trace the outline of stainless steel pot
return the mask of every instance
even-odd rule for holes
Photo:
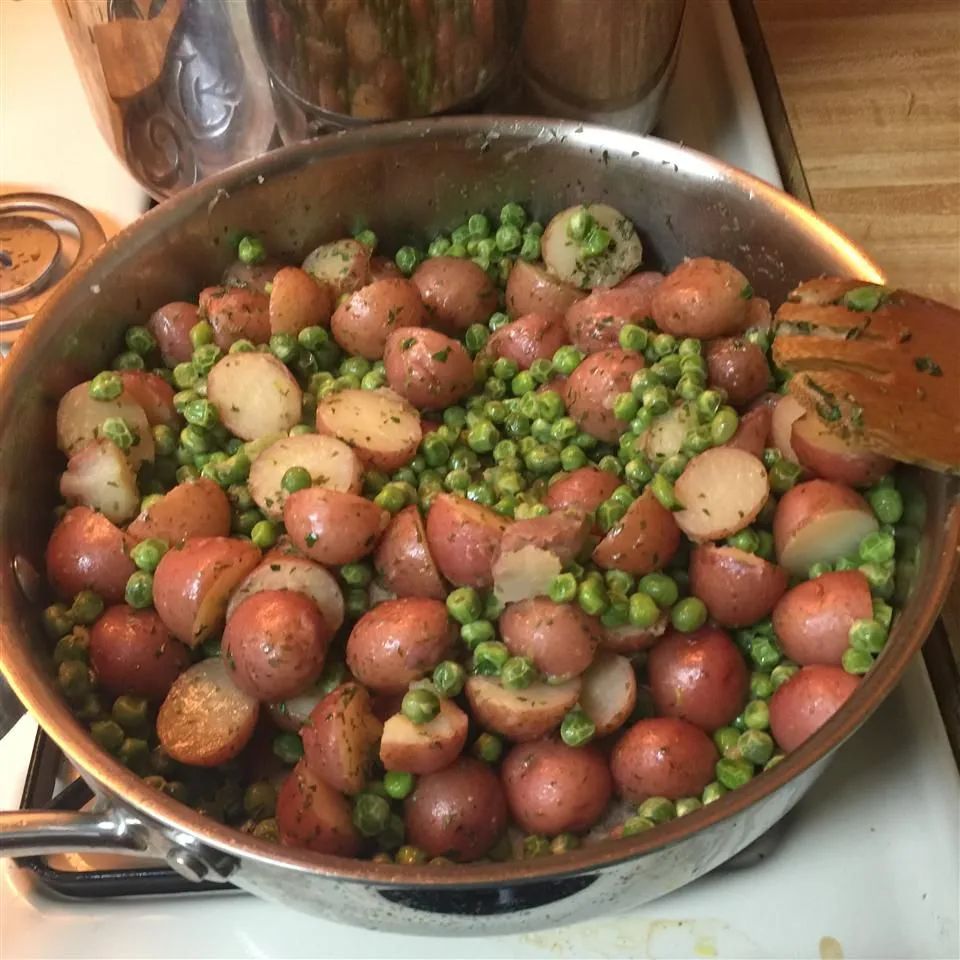
[[[415,122],[375,127],[281,150],[223,173],[161,205],[108,244],[83,270],[71,275],[26,330],[0,372],[0,620],[3,672],[21,699],[82,772],[103,801],[100,814],[0,813],[0,854],[19,855],[83,849],[154,853],[190,879],[226,880],[265,898],[352,924],[402,932],[488,934],[554,926],[643,903],[681,886],[724,862],[778,821],[814,782],[836,747],[856,730],[889,692],[926,636],[950,583],[960,528],[958,481],[915,471],[907,475],[926,501],[926,520],[914,585],[885,652],[850,701],[820,732],[776,768],[688,817],[633,838],[583,848],[561,858],[452,867],[404,867],[328,857],[271,845],[210,821],[149,787],[94,743],[60,697],[45,666],[47,647],[37,622],[38,577],[60,462],[54,444],[54,414],[60,394],[101,367],[121,343],[121,330],[165,301],[194,297],[234,256],[226,237],[236,228],[258,232],[277,253],[297,259],[314,246],[366,221],[389,246],[460,222],[468,212],[514,199],[527,202],[540,219],[565,204],[602,199],[620,208],[638,224],[651,263],[669,266],[688,253],[732,260],[751,278],[758,293],[777,302],[796,281],[828,271],[882,282],[880,271],[846,239],[783,193],[707,157],[663,142],[598,128],[528,120],[478,118]]]

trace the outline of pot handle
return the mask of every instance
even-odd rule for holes
[[[145,835],[138,822],[121,816],[116,811],[86,812],[27,810],[23,811],[0,812],[0,857],[26,857],[61,853],[98,852],[143,853],[147,847]]]

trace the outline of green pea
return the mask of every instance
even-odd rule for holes
[[[570,573],[562,573],[553,578],[548,590],[548,595],[551,600],[556,603],[567,603],[571,602],[576,598],[578,585],[575,577]]]
[[[253,544],[262,550],[268,549],[277,543],[279,534],[276,526],[272,521],[264,519],[255,524],[250,533],[250,537]]]
[[[119,374],[113,371],[103,371],[95,376],[89,383],[88,391],[93,400],[108,401],[118,398],[123,391],[123,382]]]
[[[542,857],[550,854],[551,850],[550,843],[546,837],[535,834],[525,836],[521,844],[521,859],[527,860]]]
[[[602,532],[607,533],[621,520],[626,512],[626,507],[619,503],[612,501],[605,501],[599,505],[596,511],[596,521]]]
[[[682,454],[676,454],[666,459],[659,465],[658,474],[664,476],[672,483],[676,481],[681,475],[689,462],[687,457]]]
[[[491,315],[488,321],[488,327],[491,332],[494,332],[501,327],[506,325],[511,322],[510,317],[506,314],[498,311],[491,314]],[[510,378],[502,378],[506,380]]]
[[[676,352],[678,345],[675,337],[665,333],[655,334],[651,342],[651,346],[656,357],[663,357]]]
[[[522,246],[523,238],[521,232],[516,226],[509,224],[504,224],[496,231],[495,238],[495,242],[497,249],[505,253],[517,250]]]
[[[417,250],[411,246],[406,245],[399,248],[395,255],[395,261],[396,265],[404,276],[410,276],[419,264],[421,258]]]
[[[362,835],[368,837],[373,837],[380,833],[386,825],[391,812],[388,800],[373,793],[365,792],[359,794],[354,800],[352,819],[355,826]]]
[[[99,720],[93,722],[90,727],[91,736],[102,748],[112,753],[116,753],[124,742],[125,736],[123,729],[113,720]]]
[[[760,542],[759,536],[756,531],[748,527],[727,538],[726,543],[730,546],[748,553],[755,554],[759,548]]]
[[[503,744],[500,738],[493,734],[484,732],[479,735],[472,745],[472,752],[478,759],[491,764],[496,763],[501,757],[503,750]]]
[[[534,262],[540,259],[541,253],[541,243],[539,238],[534,236],[524,235],[518,257],[527,262]]]
[[[652,424],[654,418],[650,410],[645,409],[641,409],[630,423],[630,431],[634,436],[639,437],[646,433]]]
[[[91,692],[92,686],[91,673],[84,660],[77,659],[63,660],[59,665],[57,673],[58,684],[65,695],[72,700],[77,700],[81,699]]]
[[[873,658],[870,653],[849,646],[842,655],[841,660],[841,664],[844,670],[849,673],[855,675],[862,675],[867,673],[873,666]]]
[[[744,709],[743,714],[745,724],[748,729],[759,730],[766,730],[769,726],[769,709],[765,700],[761,699],[757,699],[748,702]]]
[[[303,745],[300,736],[291,732],[284,732],[277,735],[273,740],[272,751],[283,763],[292,766],[298,762],[303,756]]]
[[[567,832],[559,834],[550,841],[550,850],[553,855],[560,855],[579,848],[580,844],[579,838],[575,835]]]
[[[764,559],[772,559],[774,554],[774,540],[772,534],[766,530],[757,530],[758,543],[757,549],[754,551],[756,555]]]
[[[113,702],[111,713],[112,719],[126,731],[131,732],[143,731],[148,720],[148,704],[146,698],[132,695],[122,695]]]
[[[176,470],[176,477],[177,483],[186,483],[200,478],[200,472],[191,464],[184,464]],[[141,503],[141,511],[145,510],[153,503],[160,499],[159,495],[158,496],[145,497]]]
[[[602,579],[598,577],[584,579],[578,586],[577,600],[582,610],[590,616],[600,616],[607,608],[609,601]]]
[[[686,816],[702,808],[701,799],[694,797],[678,798],[675,804],[676,814],[678,818]]]
[[[511,392],[517,397],[532,393],[537,388],[537,382],[529,370],[520,372],[511,379]]]
[[[593,258],[601,256],[607,251],[613,241],[612,237],[608,230],[600,226],[594,226],[580,245],[580,254],[585,258]]]
[[[191,362],[198,377],[205,377],[220,358],[222,353],[219,347],[214,344],[205,344],[193,350]],[[176,379],[176,369],[174,375]]]
[[[736,433],[739,423],[738,415],[732,407],[722,406],[717,412],[710,422],[710,436],[714,445],[719,446],[729,441]]]
[[[506,689],[525,689],[537,680],[537,671],[530,659],[526,657],[511,657],[504,664],[500,673],[501,683]]]
[[[145,363],[143,358],[140,354],[133,351],[125,351],[117,356],[114,360],[112,365],[115,370],[128,371],[145,369]]]
[[[624,821],[622,828],[622,836],[626,838],[640,834],[654,828],[657,824],[648,818],[640,816],[631,816]]]
[[[255,819],[260,820],[274,816],[276,809],[277,791],[273,784],[265,780],[252,783],[246,789],[243,796],[243,808],[247,815]]]
[[[450,239],[443,235],[439,235],[432,240],[427,249],[427,254],[428,258],[433,258],[448,255],[453,245]]]
[[[61,603],[55,603],[45,608],[43,614],[43,623],[45,631],[51,640],[55,640],[69,633],[74,628],[74,623],[65,605]]]
[[[214,343],[215,334],[214,330],[210,323],[205,320],[201,320],[190,329],[189,334],[189,338],[193,349],[209,344]]]
[[[667,798],[654,796],[647,799],[637,808],[637,814],[658,824],[674,819],[677,814],[674,802]]]
[[[807,575],[810,580],[816,579],[826,573],[831,572],[832,568],[830,564],[824,561],[817,561],[809,567]]]
[[[128,578],[125,589],[125,601],[132,607],[136,609],[144,609],[150,607],[153,602],[153,574],[139,569]]]
[[[653,599],[660,609],[666,609],[676,604],[679,594],[677,584],[669,575],[662,573],[651,573],[642,577],[638,584],[639,590]]]
[[[628,617],[631,624],[640,629],[649,629],[659,620],[660,612],[652,597],[644,591],[640,590],[630,595],[628,603]]]
[[[719,752],[725,757],[738,756],[737,747],[740,735],[740,731],[732,726],[723,726],[714,731],[713,738],[715,744]]]
[[[649,488],[660,504],[665,508],[672,511],[682,509],[682,505],[676,497],[671,480],[664,473],[657,473],[650,482]]]
[[[518,228],[523,228],[527,219],[526,214],[522,206],[514,202],[507,202],[501,209],[499,218],[502,225],[509,225]]]
[[[480,618],[483,610],[482,600],[478,592],[473,587],[460,587],[455,589],[447,596],[446,605],[448,612],[452,618],[461,624],[468,624]]]
[[[110,417],[105,419],[99,428],[98,434],[113,443],[126,453],[139,442],[139,433],[123,419],[119,417]]]
[[[749,651],[750,656],[757,669],[763,672],[770,671],[778,664],[782,656],[781,652],[771,638],[762,635],[756,637],[751,641]]]
[[[466,676],[464,669],[459,663],[446,659],[436,666],[432,675],[432,681],[437,691],[442,697],[451,698],[459,695],[463,688]]]
[[[671,403],[668,388],[660,383],[659,385],[651,386],[642,392],[642,401],[644,409],[648,410],[653,416],[658,416],[667,412],[670,408]]]
[[[489,237],[490,233],[490,222],[487,216],[481,213],[471,214],[467,221],[467,227],[470,237],[477,239],[483,239]]]
[[[240,338],[232,343],[228,350],[229,354],[256,352],[256,348],[252,342],[244,338]]]
[[[895,568],[893,562],[888,562],[882,564],[876,563],[869,563],[861,564],[858,568],[868,581],[872,594],[885,599],[893,596],[894,586],[894,576]]]
[[[440,709],[440,701],[436,694],[426,688],[418,688],[407,692],[402,699],[401,712],[414,724],[421,725],[429,722],[436,717]]]
[[[799,464],[794,463],[782,457],[775,462],[768,472],[770,487],[773,492],[779,495],[785,493],[795,485],[800,476],[802,469]]]
[[[617,395],[614,400],[612,410],[615,417],[621,420],[632,420],[636,415],[639,409],[639,403],[632,393],[626,392]]]
[[[566,714],[560,726],[560,736],[564,743],[572,747],[578,747],[587,744],[594,738],[596,731],[595,724],[581,708],[575,707]]]
[[[876,486],[867,491],[866,498],[878,519],[881,523],[894,524],[898,523],[902,518],[904,510],[904,504],[902,496],[899,491],[892,487]]]
[[[707,614],[706,608],[702,601],[695,597],[688,597],[678,602],[671,611],[671,623],[676,630],[685,633],[690,633],[700,628],[706,622]]]
[[[476,645],[473,651],[473,669],[476,674],[484,676],[498,676],[510,656],[509,652],[503,643],[491,640],[484,640]]]
[[[339,371],[340,375],[349,376],[362,377],[371,370],[371,364],[369,360],[359,356],[349,356],[341,362]]]
[[[595,225],[595,221],[592,215],[585,207],[581,207],[570,216],[568,220],[566,231],[569,237],[578,242],[584,241]]]
[[[858,553],[862,561],[872,563],[884,563],[893,559],[895,554],[896,545],[893,534],[877,531],[866,536],[860,543]]]
[[[888,632],[892,624],[893,612],[893,608],[883,600],[878,598],[874,598],[872,603],[873,609],[873,619],[881,625]]]
[[[763,766],[772,757],[775,747],[774,742],[769,734],[757,729],[748,729],[739,736],[738,747],[742,759],[754,765]]]
[[[67,660],[74,660],[86,662],[88,661],[90,639],[89,632],[81,628],[79,628],[58,639],[53,654],[54,663],[58,666]]]
[[[727,790],[732,790],[744,785],[751,780],[754,774],[754,768],[752,763],[744,759],[735,759],[724,757],[717,761],[716,768],[716,778]]]
[[[537,358],[531,364],[528,371],[538,384],[545,384],[553,377],[554,371],[552,360],[545,358]],[[543,401],[547,395],[547,391],[540,395],[540,400]],[[558,394],[553,395],[560,401],[562,406],[562,401]],[[547,414],[544,410],[545,419],[553,419],[545,415]],[[543,409],[543,402],[540,407]]]
[[[240,240],[238,245],[237,254],[241,262],[251,265],[263,262],[266,258],[266,250],[262,240],[253,235],[245,235]]]
[[[787,663],[782,663],[774,667],[770,674],[770,678],[773,689],[775,691],[797,673],[799,669],[796,665]]]
[[[753,699],[758,700],[766,700],[771,696],[775,689],[772,676],[761,672],[752,672],[750,679],[750,694]]]
[[[686,401],[695,401],[699,396],[703,389],[703,382],[699,379],[683,373],[678,380],[675,389],[679,397]],[[697,442],[704,434],[699,431],[695,431]],[[694,449],[690,452],[703,452],[699,449]],[[706,435],[709,441],[709,430],[706,430]],[[691,440],[691,444],[695,441]]]
[[[713,390],[704,390],[696,400],[696,409],[698,417],[705,422],[712,422],[715,417],[720,411],[723,400],[723,396],[720,392]]]
[[[702,804],[706,805],[718,800],[729,791],[721,782],[713,781],[706,786],[703,791],[701,796]]]
[[[642,352],[647,348],[648,334],[644,328],[634,324],[626,324],[621,328],[618,338],[621,348],[628,351]]]
[[[552,360],[554,368],[561,376],[570,376],[583,360],[585,355],[574,347],[567,345],[558,348],[554,354]]]
[[[879,622],[873,619],[856,619],[849,629],[849,645],[856,650],[872,654],[879,654],[884,648],[887,638],[887,629]]]
[[[97,620],[104,610],[104,603],[100,596],[91,590],[82,590],[76,594],[70,608],[66,612],[66,616],[72,623],[87,626],[91,625]]]
[[[560,451],[560,465],[564,471],[571,472],[583,467],[589,462],[586,453],[579,447],[573,444],[569,444]]]

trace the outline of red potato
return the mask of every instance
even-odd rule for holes
[[[580,363],[568,378],[566,384],[566,402],[569,415],[574,418],[580,428],[605,442],[614,443],[629,428],[629,423],[614,416],[612,408],[617,396],[630,390],[632,375],[644,366],[644,359],[640,354],[614,349],[593,354]]]
[[[635,671],[629,659],[624,656],[602,650],[583,676],[580,703],[581,707],[595,725],[598,738],[606,736],[623,726],[631,716],[637,701],[637,683]]]
[[[492,314],[497,310],[499,300],[496,287],[483,269],[471,261],[458,258],[441,256],[428,259],[418,266],[411,277],[434,324],[452,335],[461,334],[474,323],[486,324]]]
[[[365,788],[371,773],[383,727],[373,712],[369,692],[356,682],[347,682],[336,688],[316,705],[301,731],[304,750],[304,763],[316,777],[340,792],[354,796]]]
[[[315,604],[302,593],[286,590],[264,590],[249,596],[239,603],[225,627],[222,642],[222,655],[238,686],[250,695],[264,702],[278,701],[298,695],[308,689],[320,676],[333,632]]]
[[[329,393],[317,404],[316,423],[318,433],[334,436],[350,446],[362,462],[376,469],[391,471],[407,464],[415,455],[423,436],[419,414],[403,397],[389,389],[363,390],[346,389]]]
[[[508,279],[505,292],[507,310],[510,316],[516,318],[535,313],[554,313],[563,315],[571,305],[584,298],[585,294],[576,287],[562,282],[552,275],[540,264],[517,260],[511,269]]]
[[[657,271],[638,271],[629,275],[612,289],[617,290],[644,290],[652,300],[653,292],[662,280],[664,275]],[[646,314],[649,316],[649,309]]]
[[[349,493],[360,493],[362,486],[363,466],[355,452],[344,442],[332,436],[305,434],[280,439],[264,449],[251,465],[248,481],[250,493],[257,505],[269,519],[280,520],[288,494],[282,485],[282,479],[287,470],[295,466],[304,468],[309,472],[314,485]]]
[[[207,397],[218,409],[221,421],[233,434],[248,441],[285,433],[301,420],[302,392],[293,375],[277,358],[266,352],[232,353],[218,361],[207,377]]]
[[[650,628],[641,628],[628,624],[616,627],[605,627],[601,640],[601,649],[628,656],[648,649],[653,646],[664,633],[669,625],[669,617],[662,611],[657,621]]]
[[[151,316],[148,322],[148,328],[156,338],[164,363],[170,367],[182,362],[186,362],[191,359],[193,348],[189,335],[191,329],[199,321],[197,305],[185,302],[171,302],[157,309]]]
[[[590,745],[574,748],[553,739],[514,746],[503,760],[501,775],[508,805],[513,821],[525,832],[550,836],[566,832],[582,833],[590,829],[604,814],[612,794],[612,780],[606,760],[600,751]]]
[[[494,358],[506,358],[512,360],[523,370],[529,369],[536,359],[551,359],[558,348],[569,343],[561,314],[541,312],[527,314],[497,329],[488,341],[486,352]]]
[[[351,673],[365,686],[379,693],[403,693],[413,681],[423,677],[451,653],[457,632],[448,616],[445,604],[437,600],[418,598],[400,598],[379,603],[360,618],[351,631],[346,643],[346,660]]]
[[[303,594],[314,602],[331,631],[336,632],[344,621],[344,601],[341,589],[335,577],[323,567],[304,557],[281,554],[273,551],[240,582],[230,598],[225,617],[229,621],[239,604],[248,597],[262,591],[288,590]]]
[[[625,514],[604,537],[594,550],[592,556],[595,563],[603,569],[618,569],[640,576],[659,570],[668,564],[675,554],[680,544],[680,531],[672,513],[663,507],[650,491],[646,491],[632,502]]]
[[[758,459],[762,459],[763,454],[771,428],[772,411],[769,405],[760,402],[740,417],[737,429],[733,437],[724,446],[749,453]]]
[[[238,259],[228,266],[222,276],[222,285],[226,287],[249,287],[255,290],[265,292],[266,284],[272,282],[282,266],[276,261],[267,260],[254,264],[245,263]]]
[[[787,574],[783,568],[760,557],[733,547],[710,544],[698,544],[691,553],[689,571],[691,593],[705,604],[711,618],[722,626],[733,628],[746,627],[769,615],[787,588]]]
[[[509,522],[488,508],[452,494],[443,493],[434,498],[427,514],[426,523],[427,543],[438,568],[444,577],[457,586],[470,586],[488,589],[493,583],[492,567]]]
[[[61,496],[70,504],[82,504],[101,513],[114,523],[121,524],[135,516],[139,508],[140,500],[135,475],[123,453],[113,442],[105,439],[98,439],[87,444],[70,457],[66,471],[61,475],[59,485]]]
[[[777,504],[773,525],[774,544],[779,563],[795,576],[805,575],[813,564],[819,562],[832,563],[842,557],[855,554],[862,539],[880,527],[868,504],[857,492],[846,486],[824,480],[816,479],[796,485],[784,495]]]
[[[175,637],[190,647],[195,647],[223,627],[229,595],[260,560],[260,552],[252,543],[227,537],[201,537],[186,540],[181,547],[165,553],[155,571],[153,589],[155,609],[166,626]]]
[[[603,350],[619,348],[619,337],[621,329],[628,324],[640,324],[650,312],[651,288],[637,283],[625,286],[619,285],[612,289],[596,290],[586,297],[570,306],[565,313],[564,322],[569,342],[585,353],[594,353]]]
[[[633,225],[621,212],[606,204],[594,203],[569,207],[554,216],[548,223],[541,239],[542,256],[547,269],[562,281],[582,288],[613,287],[634,271],[642,261],[642,246]],[[597,226],[606,230],[613,240],[601,255],[590,257],[581,256],[579,243],[570,236],[569,228],[572,217],[585,213],[590,215]]]
[[[831,432],[815,414],[807,413],[793,422],[791,436],[791,445],[801,465],[818,477],[855,487],[868,487],[875,483],[893,468],[894,460],[859,446]]]
[[[849,644],[849,630],[856,620],[873,618],[873,609],[869,583],[864,575],[856,570],[827,573],[798,585],[783,595],[773,610],[773,625],[781,648],[788,657],[800,665],[819,664],[840,666],[842,656]]]
[[[155,538],[165,541],[170,546],[175,546],[191,537],[228,537],[231,525],[231,508],[227,496],[217,484],[206,478],[199,479],[179,484],[139,513],[127,529],[128,535],[136,541]]]
[[[237,688],[221,658],[209,658],[195,664],[179,675],[170,688],[158,712],[156,728],[160,744],[173,759],[190,766],[207,767],[218,766],[238,756],[252,738],[259,714],[258,701]]]
[[[647,660],[647,672],[650,689],[657,714],[686,720],[708,733],[731,722],[740,712],[747,700],[749,675],[744,659],[736,645],[724,630],[707,625],[690,634],[671,631],[650,650]]]
[[[338,306],[331,319],[331,331],[338,344],[349,353],[358,354],[369,360],[380,360],[383,356],[388,335],[395,330],[411,327],[426,327],[427,315],[417,287],[411,281],[401,278],[392,278],[375,281],[354,292]]]
[[[772,314],[769,301],[761,297],[754,296],[747,301],[747,325],[748,329],[756,329],[764,331],[770,331],[772,324]]]
[[[96,400],[89,394],[89,382],[84,382],[67,391],[61,399],[57,409],[57,441],[59,449],[69,457],[99,437],[102,424],[109,418],[122,418],[139,438],[126,453],[126,458],[135,470],[143,461],[153,461],[155,448],[152,433],[144,409],[125,390],[115,399],[106,401]]]
[[[125,394],[142,408],[150,425],[176,425],[178,417],[174,404],[174,390],[162,377],[151,372],[137,370],[120,372]]]
[[[793,427],[794,423],[806,414],[805,408],[790,394],[783,394],[773,406],[771,418],[770,433],[771,445],[780,452],[781,456],[794,463],[799,463],[799,459],[792,445]]]
[[[162,701],[178,676],[190,663],[189,650],[171,636],[155,612],[151,610],[136,610],[126,605],[116,605],[108,608],[91,628],[89,651],[90,661],[100,688],[112,697],[126,694],[144,697],[153,702]]]
[[[767,473],[761,460],[744,451],[726,447],[717,447],[705,451],[691,460],[675,483],[675,495],[684,508],[672,515],[679,527],[694,543],[720,539],[731,535],[752,523],[764,506],[769,496],[769,486]]]
[[[396,597],[418,597],[445,601],[447,590],[433,558],[427,541],[426,530],[419,509],[416,505],[410,505],[393,516],[378,545],[374,555],[374,565],[384,584]]]
[[[577,677],[558,684],[535,683],[525,689],[515,690],[503,688],[497,679],[481,676],[470,676],[466,682],[465,691],[473,716],[482,728],[493,731],[515,742],[525,742],[539,739],[555,730],[560,724],[567,712],[577,703],[581,690],[581,679]]]
[[[747,340],[737,337],[713,339],[707,346],[705,353],[709,387],[725,390],[728,403],[736,407],[744,407],[767,390],[771,378],[766,356],[759,346]]]
[[[500,542],[500,556],[516,551],[526,546],[537,547],[556,556],[562,566],[567,566],[577,558],[586,545],[590,531],[590,522],[585,510],[578,506],[559,509],[546,516],[514,521],[506,530]]]
[[[397,278],[403,278],[403,275],[392,259],[381,256],[373,256],[370,261],[370,271],[369,282],[372,283],[379,280]]]
[[[457,861],[469,861],[485,856],[507,828],[507,806],[500,780],[487,764],[469,757],[462,757],[444,770],[423,776],[405,802],[404,813],[408,841],[423,850],[427,857],[444,856]]]
[[[689,430],[698,425],[695,414],[686,404],[680,403],[656,418],[641,439],[645,453],[656,465],[681,452],[685,438]]]
[[[387,338],[384,356],[386,379],[391,388],[419,409],[439,410],[456,403],[471,392],[475,385],[473,362],[461,343],[433,330],[421,327],[394,331]]]
[[[45,558],[47,577],[56,594],[68,603],[80,591],[86,589],[94,590],[107,603],[119,603],[123,601],[127,581],[136,569],[128,554],[127,541],[123,532],[104,516],[85,506],[77,506],[68,510],[54,529],[47,543]]]
[[[803,667],[774,693],[769,702],[771,733],[780,747],[787,752],[795,750],[827,723],[856,690],[860,680],[837,666],[823,665],[809,665]]]
[[[692,337],[704,339],[735,335],[744,331],[749,323],[747,300],[743,295],[749,288],[749,282],[743,274],[729,263],[705,257],[686,260],[675,268],[657,287],[652,300],[652,316],[658,328],[677,337]]]
[[[286,528],[296,549],[312,560],[325,565],[340,565],[357,561],[373,551],[390,518],[389,512],[361,496],[320,487],[310,487],[290,495],[284,506],[283,517]]]
[[[301,330],[311,326],[329,327],[334,305],[333,291],[328,284],[315,280],[313,276],[296,267],[282,267],[272,279],[272,287],[269,295],[268,316],[271,334],[286,333],[296,336]]]
[[[345,857],[355,857],[361,850],[361,839],[353,824],[351,806],[342,794],[315,776],[301,759],[284,781],[277,795],[276,818],[282,844],[297,848],[304,848],[317,853]]]
[[[580,468],[564,475],[558,480],[550,485],[543,501],[553,512],[566,507],[592,512],[614,492],[620,484],[619,478],[610,473],[591,466]]]
[[[601,628],[599,621],[587,615],[574,604],[558,604],[542,596],[507,605],[499,617],[499,627],[502,639],[512,655],[531,658],[537,670],[552,679],[568,679],[582,674],[590,665],[600,640]]]
[[[418,725],[413,723],[401,713],[396,713],[385,722],[380,747],[380,759],[385,769],[408,772],[419,776],[434,773],[451,765],[462,752],[467,739],[469,722],[467,715],[450,699],[440,699],[440,713],[432,721]]]
[[[611,771],[616,789],[620,796],[630,803],[640,803],[652,796],[661,796],[673,799],[689,796],[699,796],[705,786],[713,780],[717,751],[710,737],[696,726],[684,720],[670,717],[657,717],[637,721],[619,740],[611,756]]]
[[[316,280],[326,283],[332,290],[334,297],[338,298],[345,293],[351,293],[366,285],[370,279],[370,249],[356,240],[350,239],[344,239],[319,246],[309,254],[302,264],[302,269]]]
[[[214,341],[221,350],[226,351],[238,340],[245,339],[255,344],[267,343],[271,334],[269,314],[269,298],[265,292],[245,287],[212,287],[201,291],[199,298],[200,314],[207,319],[214,331]]]

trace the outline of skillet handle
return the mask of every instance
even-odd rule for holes
[[[140,854],[146,850],[146,836],[137,822],[126,819],[115,811],[85,812],[27,810],[0,813],[0,857],[25,857],[63,853],[92,852],[114,852]]]

